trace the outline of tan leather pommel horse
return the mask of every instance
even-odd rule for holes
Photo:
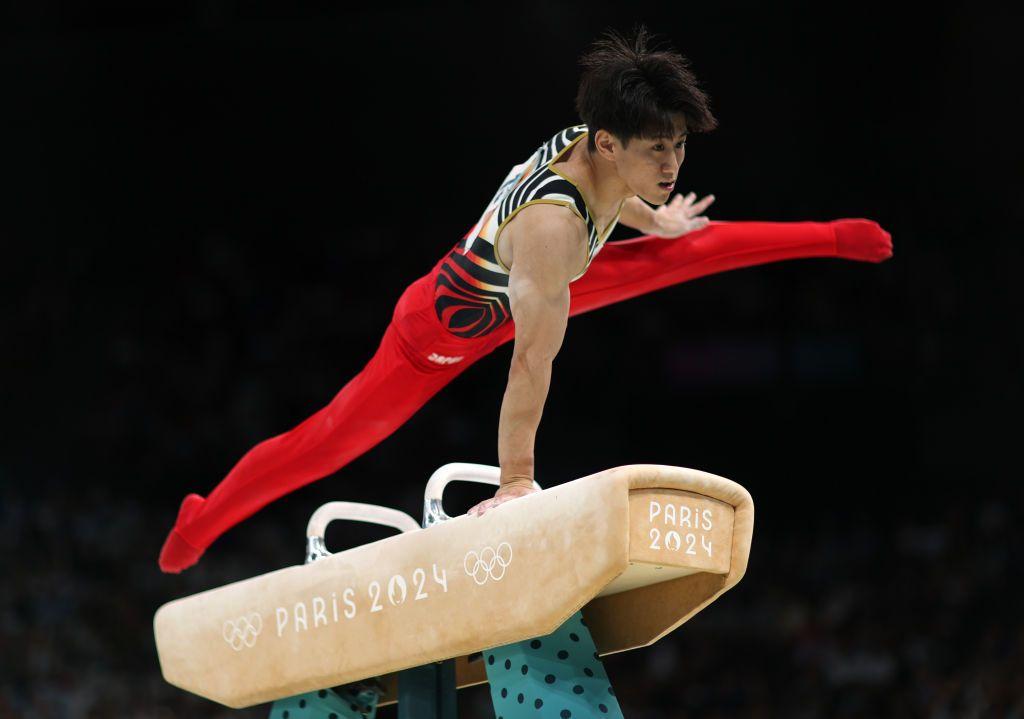
[[[443,515],[437,483],[428,491],[426,529],[397,509],[333,502],[316,511],[309,525],[307,553],[314,560],[170,602],[158,609],[153,623],[163,676],[169,683],[235,709],[311,691],[376,678],[384,689],[381,705],[395,701],[396,671],[455,658],[457,686],[463,687],[487,681],[481,651],[552,633],[580,608],[602,656],[649,645],[690,619],[740,580],[746,570],[753,528],[753,502],[747,491],[733,481],[704,472],[666,465],[640,464],[616,467],[502,504],[481,517]],[[334,554],[322,547],[326,525],[333,517],[378,522],[401,530],[400,534]],[[482,465],[448,464],[435,474],[496,483],[499,469]]]

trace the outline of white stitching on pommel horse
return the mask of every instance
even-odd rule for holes
[[[162,672],[168,683],[233,708],[238,708],[377,677],[384,689],[380,705],[396,701],[396,671],[454,658],[458,688],[487,681],[479,652],[551,633],[581,608],[601,656],[649,645],[678,627],[738,582],[746,571],[753,526],[753,503],[748,491],[733,481],[704,472],[666,465],[638,464],[616,467],[508,502],[479,517],[445,517],[436,483],[428,490],[426,528],[396,509],[334,502],[319,509],[310,522],[308,550],[319,559],[169,602],[156,611],[154,629]],[[332,555],[323,549],[321,540],[331,505],[340,505],[347,518],[389,524],[403,533]],[[454,463],[439,469],[434,478],[473,479],[496,483],[498,468]]]

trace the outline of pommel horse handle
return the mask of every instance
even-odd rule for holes
[[[420,527],[413,517],[403,512],[387,507],[363,503],[339,501],[324,504],[314,511],[308,523],[306,532],[307,536],[306,565],[331,554],[326,548],[324,538],[328,524],[333,521],[341,519],[371,523],[393,527],[403,532],[418,531]]]
[[[471,463],[449,463],[437,469],[431,476],[426,485],[425,493],[423,527],[427,528],[438,523],[452,518],[443,511],[442,501],[444,489],[450,482],[459,481],[476,482],[500,487],[500,467]],[[543,488],[534,480],[534,486],[538,491]]]

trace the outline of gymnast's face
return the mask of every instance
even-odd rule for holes
[[[618,138],[608,134],[605,147],[601,147],[600,140],[595,138],[603,155],[615,163],[619,177],[629,190],[651,204],[661,205],[670,198],[678,180],[679,171],[685,155],[685,142],[688,135],[682,122],[676,125],[676,134],[672,137],[649,138],[639,137],[631,138],[626,148]]]

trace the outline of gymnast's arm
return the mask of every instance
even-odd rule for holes
[[[541,204],[524,209],[504,231],[502,239],[510,257],[509,296],[515,328],[514,349],[506,388],[499,416],[498,453],[501,472],[501,487],[495,498],[470,510],[470,514],[478,514],[508,498],[533,491],[535,438],[550,385],[553,361],[563,342],[570,305],[569,281],[586,263],[586,237],[584,224],[568,209],[557,205]]]

